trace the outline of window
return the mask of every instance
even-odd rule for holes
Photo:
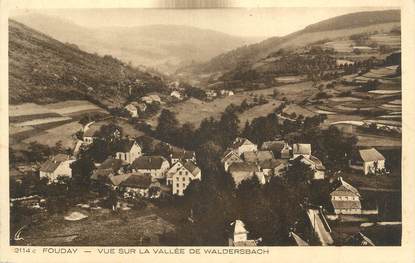
[[[179,171],[179,175],[182,175],[182,171]]]
[[[186,186],[185,182],[184,184],[183,182],[183,188],[187,187]]]
[[[180,186],[180,184],[179,183],[176,184],[177,186],[178,189]]]

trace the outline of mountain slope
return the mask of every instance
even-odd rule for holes
[[[282,48],[290,49],[304,46],[311,43],[325,39],[330,38],[346,37],[355,34],[381,29],[388,30],[400,25],[400,10],[388,10],[382,11],[361,12],[349,14],[325,20],[309,26],[302,30],[293,33],[283,37],[275,37],[267,39],[261,42],[236,49],[213,58],[209,62],[182,68],[181,71],[189,71],[195,73],[212,73],[218,71],[227,71],[233,69],[242,63],[249,64],[253,63]]]
[[[95,52],[102,55],[109,54],[117,57],[125,61],[130,61],[135,65],[143,65],[155,67],[166,72],[173,72],[178,66],[194,62],[201,62],[206,61],[219,54],[225,52],[242,45],[253,43],[259,40],[258,38],[244,38],[230,35],[216,31],[197,28],[188,26],[174,25],[158,25],[127,27],[112,27],[93,29],[79,26],[71,22],[59,18],[36,14],[17,17],[15,19],[20,22],[52,37],[60,41],[74,43],[84,50],[91,52]]]
[[[109,106],[113,106],[125,101],[131,90],[133,94],[145,93],[150,90],[162,90],[164,85],[161,78],[139,70],[127,65],[119,60],[109,56],[102,57],[82,51],[78,47],[60,42],[13,20],[9,20],[9,97],[10,103],[33,102],[44,103],[69,99],[86,98],[100,102]]]

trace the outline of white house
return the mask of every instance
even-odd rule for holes
[[[117,143],[116,148],[116,159],[119,159],[131,164],[134,160],[142,155],[142,148],[139,146],[135,140],[133,140],[125,139]]]
[[[307,158],[309,158],[311,155],[311,144],[302,144],[296,143],[298,144],[293,144],[292,150],[293,152],[293,156],[292,158],[294,159],[301,155]]]
[[[374,148],[369,148],[371,149],[363,149],[359,150],[355,156],[354,156],[350,162],[350,167],[354,169],[361,170],[363,171],[364,175],[366,175],[370,173],[375,173],[378,171],[385,169],[385,157]]]
[[[167,185],[171,184],[172,186],[172,192],[174,195],[178,195],[180,196],[184,195],[184,191],[190,183],[191,181],[196,180],[201,180],[201,171],[194,163],[190,162],[185,162],[182,166],[178,168],[176,172],[167,180]]]
[[[330,194],[331,201],[335,214],[361,214],[361,208],[360,195],[357,189],[352,186],[346,182],[340,177],[336,183],[335,188]]]
[[[133,104],[129,104],[125,106],[124,109],[128,111],[129,115],[134,118],[134,117],[138,117],[138,113],[137,106],[136,108]]]
[[[235,150],[235,151],[240,157],[244,152],[248,152],[257,151],[258,149],[257,145],[253,143],[249,140],[245,138],[237,137],[230,148]]]
[[[134,160],[131,166],[132,170],[135,172],[139,172],[145,174],[151,175],[153,181],[156,180],[165,179],[167,170],[170,168],[169,162],[163,157],[161,156],[140,156]]]
[[[67,177],[71,178],[72,176],[72,170],[70,166],[72,162],[76,161],[69,156],[65,154],[59,154],[49,159],[41,165],[39,172],[40,178],[47,178],[50,182],[54,182],[56,181],[58,177],[62,176],[63,177]]]
[[[181,94],[179,93],[181,92],[176,91],[172,91],[170,95],[170,96],[175,98],[179,100],[182,100],[183,98]]]

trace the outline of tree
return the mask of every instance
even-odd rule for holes
[[[72,185],[74,190],[79,190],[84,192],[88,190],[89,188],[90,182],[90,178],[95,167],[93,160],[89,157],[84,157],[79,159],[72,163],[71,164],[70,166],[72,170]]]
[[[174,141],[174,139],[177,133],[179,123],[174,112],[169,111],[171,110],[163,109],[158,119],[158,125],[156,129],[155,133],[159,138],[164,140],[170,142]]]

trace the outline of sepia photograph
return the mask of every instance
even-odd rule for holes
[[[8,11],[8,66],[9,246],[86,247],[198,247],[393,246],[402,246],[402,118],[401,7],[369,7],[363,6],[329,7],[176,8],[18,8]]]

